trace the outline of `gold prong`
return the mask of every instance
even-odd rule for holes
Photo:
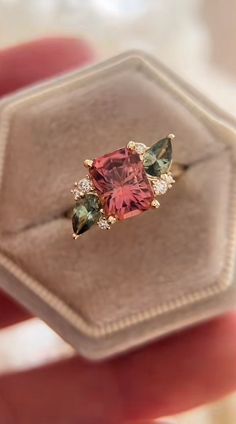
[[[160,204],[157,199],[153,199],[151,203],[151,206],[154,208],[159,208]]]
[[[117,220],[114,216],[109,216],[108,219],[107,219],[110,224],[114,224]]]
[[[131,150],[135,150],[136,143],[133,141],[129,141],[127,145],[127,148]]]
[[[103,215],[104,212],[104,209],[102,208],[101,207],[100,211]]]
[[[175,135],[171,133],[172,134],[170,134],[166,137],[172,140],[175,138]]]
[[[79,237],[79,235],[78,235],[74,233],[73,232],[72,236],[74,240],[78,239]]]
[[[78,182],[74,182],[74,187],[77,187],[78,186]]]
[[[93,164],[93,160],[87,159],[84,161],[84,166],[87,168],[91,168]]]

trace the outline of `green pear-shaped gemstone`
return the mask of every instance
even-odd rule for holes
[[[97,195],[93,194],[88,194],[82,198],[77,201],[73,211],[72,221],[72,225],[74,234],[79,235],[90,229],[98,220],[101,214],[100,210],[101,208],[101,204],[99,199]]]
[[[162,173],[167,173],[171,165],[172,159],[172,147],[171,138],[167,137],[158,141],[149,148],[145,152],[143,156],[143,161],[144,167],[148,175],[155,177],[159,177]]]

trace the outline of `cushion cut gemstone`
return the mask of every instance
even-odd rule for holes
[[[111,215],[121,220],[136,216],[148,209],[154,197],[152,189],[147,177],[142,161],[137,153],[126,148],[121,149],[101,157],[94,160],[93,165],[90,170],[90,174],[94,185],[101,197],[105,213],[109,216]]]

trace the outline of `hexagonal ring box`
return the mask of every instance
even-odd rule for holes
[[[0,193],[1,199],[0,222],[0,285],[7,292],[44,320],[84,356],[91,359],[105,358],[155,340],[159,337],[218,315],[234,307],[236,296],[236,285],[234,276],[236,220],[235,183],[235,148],[236,134],[233,120],[160,64],[142,52],[128,52],[107,61],[20,92],[0,102]],[[71,237],[71,223],[67,212],[74,206],[70,191],[71,183],[84,176],[83,159],[95,158],[124,146],[131,140],[150,145],[170,133],[174,133],[176,138],[173,144],[175,161],[187,165],[187,169],[167,196],[163,196],[160,208],[118,224],[109,232],[93,229],[76,242]]]

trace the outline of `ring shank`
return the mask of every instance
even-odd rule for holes
[[[171,167],[171,173],[174,179],[177,180],[182,176],[187,169],[188,167],[185,165],[178,163],[174,162]]]

